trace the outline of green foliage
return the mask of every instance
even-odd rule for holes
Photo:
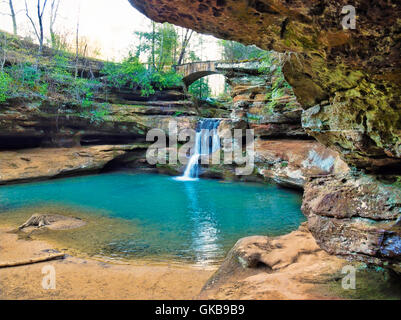
[[[9,88],[10,82],[11,84],[12,79],[6,72],[2,71],[0,71],[0,103],[3,102],[5,102],[8,97]]]
[[[141,75],[146,74],[146,69],[143,64],[139,63],[139,58],[131,55],[120,64],[107,62],[102,71],[105,76],[109,86],[120,88],[124,86],[132,89],[137,87],[141,79]]]
[[[194,96],[199,99],[205,99],[211,96],[211,89],[207,78],[201,78],[193,83],[193,84],[189,86],[188,91],[188,92]]]
[[[95,123],[99,124],[99,123],[103,122],[104,118],[109,114],[110,106],[108,103],[101,103],[103,104],[98,104],[90,109],[86,110],[84,109],[81,113],[82,116],[89,118],[91,123]]]
[[[181,85],[182,77],[173,71],[161,72],[151,69],[146,69],[144,65],[139,62],[139,58],[131,54],[119,64],[115,63],[106,63],[102,71],[103,74],[108,86],[118,88],[127,87],[131,89],[140,89],[143,96],[148,96],[155,93],[155,90],[161,90],[165,88]]]
[[[174,117],[178,117],[182,115],[184,113],[181,111],[177,111],[174,113]]]
[[[53,62],[48,71],[48,74],[50,78],[57,82],[63,82],[71,80],[72,75],[68,68],[69,64],[69,60],[66,54],[59,52],[59,53],[55,55],[52,62]]]
[[[148,57],[148,63],[155,69],[159,71],[163,71],[165,67],[174,65],[179,55],[178,50],[180,45],[178,33],[173,25],[167,23],[159,24],[152,22],[152,26],[150,32],[137,32],[135,33],[139,39],[139,44],[136,49],[136,56],[138,57],[142,54],[146,54]]]
[[[46,83],[44,83],[40,85],[38,90],[40,95],[45,96],[49,95],[48,94],[48,84]]]
[[[255,46],[246,46],[238,42],[225,40],[221,40],[220,43],[223,49],[223,59],[228,61],[247,60],[258,58],[263,55],[264,51]]]
[[[0,102],[3,102],[7,99],[13,96],[24,97],[30,97],[35,96],[43,99],[47,99],[53,95],[62,96],[70,103],[79,106],[82,115],[90,116],[98,121],[106,112],[104,107],[99,111],[98,104],[95,103],[95,92],[103,85],[98,81],[93,79],[89,79],[78,77],[72,74],[71,62],[66,53],[59,51],[53,58],[51,64],[44,66],[38,67],[28,62],[18,64],[5,68],[5,71],[0,73]]]
[[[28,62],[17,65],[14,65],[5,69],[15,82],[16,81],[21,87],[28,87],[32,89],[37,85],[42,75],[41,71],[37,68]]]
[[[283,161],[284,162],[281,162],[280,166],[282,167],[280,168],[284,168],[288,167],[288,162],[287,161]]]
[[[90,80],[83,78],[77,78],[72,83],[71,89],[72,88],[75,95],[75,98],[77,102],[85,108],[92,107],[94,103],[94,95],[95,91],[100,84],[101,83],[95,80]]]
[[[7,94],[7,98],[10,98],[14,96],[28,96],[34,93],[39,93],[39,89],[41,89],[42,93],[44,89],[40,86],[44,83],[41,82],[42,72],[28,62],[27,62],[16,65],[13,65],[9,67],[4,68],[4,73],[8,74],[9,79],[8,83]]]

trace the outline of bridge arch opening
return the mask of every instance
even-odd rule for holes
[[[209,74],[199,78],[187,87],[189,93],[199,99],[210,98],[218,98],[224,96],[228,91],[225,74],[217,73],[212,73],[214,74]]]
[[[195,82],[200,79],[208,76],[222,74],[216,71],[198,71],[200,72],[195,72],[183,78],[183,81],[187,88]]]

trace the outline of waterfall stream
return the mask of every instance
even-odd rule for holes
[[[195,141],[194,152],[190,158],[184,173],[181,177],[176,178],[176,180],[185,181],[192,181],[197,179],[199,175],[199,162],[202,156],[211,154],[215,152],[220,149],[220,139],[217,133],[217,129],[221,121],[217,119],[203,119],[198,122]]]

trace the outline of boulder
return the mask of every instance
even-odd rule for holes
[[[308,220],[308,227],[316,239],[317,243],[329,253],[346,257],[357,260],[391,267],[396,270],[400,269],[401,257],[401,230],[400,226],[401,202],[401,192],[400,177],[387,177],[380,179],[375,176],[364,174],[355,174],[350,173],[334,177],[330,176],[313,178],[305,184],[305,188],[302,209]]]

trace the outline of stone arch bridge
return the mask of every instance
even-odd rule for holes
[[[259,60],[254,60],[250,61],[206,61],[196,62],[179,65],[174,66],[176,72],[182,75],[184,84],[188,87],[193,83],[203,77],[215,74],[221,74],[225,76],[227,73],[235,69],[236,70],[247,69],[254,68],[255,63],[259,63]]]

